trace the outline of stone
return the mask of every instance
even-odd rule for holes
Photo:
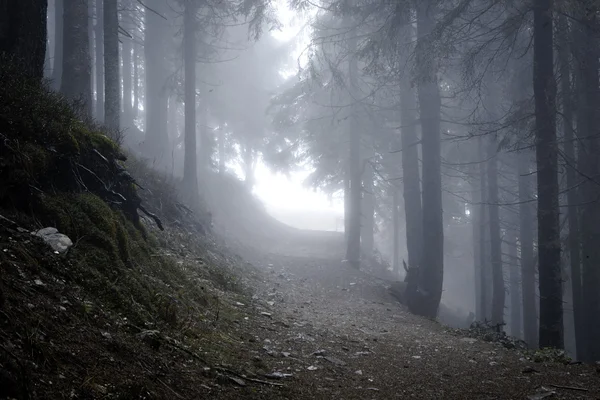
[[[52,227],[46,227],[34,233],[37,236],[43,239],[47,244],[51,246],[54,251],[60,253],[65,253],[69,248],[73,246],[73,243],[69,237],[63,234],[59,233],[57,229]]]

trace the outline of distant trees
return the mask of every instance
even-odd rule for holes
[[[402,257],[419,270],[411,284],[409,308],[417,314],[435,318],[442,296],[460,296],[468,289],[479,318],[522,337],[531,346],[564,346],[563,330],[573,334],[578,359],[600,360],[600,296],[600,198],[599,86],[598,5],[592,2],[533,0],[497,2],[491,0],[394,2],[334,0],[316,11],[311,30],[311,44],[298,80],[285,80],[279,74],[290,49],[269,40],[247,52],[248,30],[228,25],[242,16],[255,36],[270,22],[267,0],[219,2],[210,7],[202,1],[54,0],[55,21],[50,40],[53,47],[53,80],[68,99],[78,101],[90,115],[93,96],[96,100],[95,117],[117,130],[123,101],[122,124],[141,146],[136,149],[156,166],[180,175],[193,198],[198,194],[199,171],[210,171],[217,156],[220,173],[235,159],[252,189],[256,164],[261,161],[278,170],[289,171],[292,164],[306,164],[313,169],[307,182],[331,194],[343,194],[346,211],[346,260],[369,269],[375,234],[385,240],[397,271]],[[41,80],[46,42],[46,1],[0,1],[0,53],[21,63],[26,73]],[[449,286],[461,272],[470,280],[458,289]],[[91,86],[91,53],[95,54],[95,88]],[[96,22],[91,47],[88,33],[92,19]],[[574,322],[561,316],[572,308]],[[565,277],[572,296],[562,292]],[[565,220],[560,224],[560,209],[564,204]],[[304,2],[294,2],[299,8],[312,6]],[[89,6],[95,10],[95,19],[88,16]],[[555,50],[558,70],[554,72]]]
[[[25,73],[35,79],[41,80],[43,76],[47,41],[46,27],[47,23],[47,10],[48,4],[47,0],[0,0],[0,55],[13,59],[13,62],[17,62]]]

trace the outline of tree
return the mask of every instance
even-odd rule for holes
[[[54,0],[54,19],[55,17],[54,26],[54,54],[53,59],[52,82],[52,86],[56,91],[60,90],[62,74],[63,52],[63,32],[64,20],[63,16],[64,12],[64,0]]]
[[[95,112],[95,118],[100,122],[104,122],[105,83],[104,58],[104,21],[103,0],[95,0],[95,5],[96,15],[94,27],[94,35],[95,41],[94,45],[96,65],[95,66],[96,97]]]
[[[92,100],[91,91],[91,67],[90,50],[88,34],[88,0],[72,0],[64,9],[63,57],[63,62],[61,84],[61,91],[67,99],[81,102],[82,110],[86,115],[91,115]]]
[[[145,115],[145,155],[156,165],[162,168],[167,166],[168,145],[167,126],[168,93],[167,84],[169,73],[167,62],[167,57],[169,53],[168,44],[168,22],[166,18],[169,4],[164,0],[152,0],[146,4],[156,12],[146,11],[146,18],[144,43],[145,69],[145,88],[146,92]],[[195,54],[185,54],[186,89],[188,89],[188,78],[192,79],[192,75],[188,75],[187,69],[195,65]],[[187,17],[188,9],[186,8],[186,16],[185,35],[193,35],[194,27],[189,25],[194,23],[194,17]],[[195,51],[195,44],[192,37],[189,44],[185,42],[185,51]],[[191,101],[192,93],[186,92]],[[194,85],[190,90],[196,90]],[[187,57],[193,57],[189,61]],[[192,73],[196,71],[188,71]]]
[[[597,131],[600,120],[598,113],[600,102],[598,79],[599,62],[598,58],[599,50],[596,33],[599,25],[597,20],[598,6],[592,3],[577,5],[575,16],[579,22],[575,25],[575,56],[577,71],[578,112],[577,125],[579,145],[578,150],[578,173],[581,174],[580,201],[581,221],[585,221],[581,226],[582,278],[582,323],[584,331],[580,350],[584,361],[600,361],[600,344],[597,338],[600,336],[600,324],[598,316],[600,312],[600,270],[598,266],[600,262],[600,213],[598,205],[598,199],[600,195],[597,179],[600,173],[600,142]]]
[[[103,4],[104,40],[104,84],[106,96],[104,106],[105,123],[108,128],[118,130],[120,126],[120,84],[119,61],[119,28],[117,0],[104,0]]]
[[[442,207],[441,166],[441,129],[440,124],[441,102],[436,64],[436,60],[432,60],[430,35],[434,28],[435,5],[433,1],[420,1],[417,6],[417,41],[416,54],[417,86],[421,125],[422,129],[422,180],[423,244],[427,243],[427,249],[423,248],[421,257],[419,283],[418,291],[422,291],[421,295],[414,294],[413,299],[409,301],[409,307],[414,313],[432,318],[436,317],[442,293],[444,256],[444,237]]]
[[[540,307],[539,343],[541,348],[548,347],[563,348],[563,326],[561,256],[558,193],[559,193],[558,176],[558,148],[556,130],[556,86],[553,69],[553,16],[551,0],[534,0],[534,74],[533,81],[535,102],[536,140],[537,187],[538,199],[538,244]]]
[[[24,73],[34,79],[39,80],[43,78],[47,41],[47,12],[48,4],[47,0],[0,0],[0,55],[10,58],[19,66]]]
[[[400,82],[400,107],[402,156],[403,188],[406,228],[406,239],[408,254],[408,265],[413,266],[419,265],[422,252],[423,230],[423,218],[421,204],[421,191],[418,148],[419,140],[417,133],[417,123],[415,115],[417,107],[414,90],[410,82],[408,74],[405,73]]]
[[[356,38],[349,38],[349,52],[348,71],[350,96],[352,100],[350,117],[348,120],[348,129],[349,151],[348,158],[349,186],[349,216],[346,255],[346,259],[354,268],[359,268],[360,264],[361,208],[362,186],[360,158],[361,136],[359,129],[359,121],[356,120],[358,111],[357,94],[358,65],[355,53],[356,51]]]
[[[184,52],[185,88],[185,152],[183,178],[183,183],[189,197],[193,199],[198,199],[197,155],[196,134],[196,42],[196,29],[195,31],[197,7],[194,1],[189,0],[185,2],[184,11],[184,36],[183,40]]]
[[[578,207],[579,199],[577,188],[579,181],[575,151],[575,140],[573,126],[574,121],[573,104],[574,97],[572,88],[570,51],[569,42],[569,31],[566,17],[562,14],[559,18],[558,33],[560,37],[558,43],[558,52],[560,73],[563,137],[564,142],[563,149],[564,153],[563,158],[566,164],[567,196],[568,240],[568,250],[570,265],[570,278],[572,297],[576,352],[577,359],[581,359],[585,356],[583,351],[584,347],[584,327],[582,317],[583,310],[581,289],[581,242]]]

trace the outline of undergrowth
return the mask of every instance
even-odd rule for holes
[[[220,301],[222,291],[241,291],[240,282],[228,268],[226,258],[212,255],[199,239],[207,232],[206,213],[179,202],[172,182],[134,159],[128,159],[110,134],[74,110],[72,105],[43,85],[29,81],[9,65],[0,63],[0,215],[10,219],[0,220],[0,367],[9,375],[0,375],[0,387],[11,387],[16,398],[35,398],[35,375],[50,372],[68,376],[67,369],[79,377],[101,352],[95,346],[110,337],[108,351],[120,357],[155,357],[144,348],[158,349],[160,341],[197,355],[194,347],[219,349],[228,343],[214,331],[216,325],[230,323],[235,316],[230,307]],[[51,225],[70,237],[74,244],[64,256],[57,254],[29,232]],[[152,218],[139,218],[136,207],[143,203],[173,228],[168,232],[158,231]],[[100,391],[94,382],[101,375],[110,376],[114,372],[108,369],[81,383],[79,395],[86,397],[84,391]],[[161,338],[158,342],[134,336],[121,337],[117,327],[127,328],[133,334]],[[151,393],[150,387],[138,388],[134,379],[128,391]],[[88,360],[74,358],[78,347]],[[59,390],[59,382],[42,390]],[[98,340],[99,328],[106,331]],[[30,361],[38,365],[32,371]]]

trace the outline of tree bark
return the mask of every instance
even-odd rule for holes
[[[535,131],[536,147],[538,208],[538,254],[539,266],[540,312],[539,343],[542,348],[546,347],[563,348],[562,278],[559,218],[558,149],[556,130],[556,86],[553,69],[553,39],[552,0],[534,0],[534,87],[536,127]]]
[[[116,130],[120,128],[120,89],[119,58],[118,17],[117,0],[104,0],[103,4],[104,20],[104,68],[105,74],[104,78],[105,92],[106,96],[104,106],[105,123],[107,127]]]
[[[60,90],[62,76],[63,54],[63,23],[64,19],[63,15],[64,11],[64,0],[55,0],[55,11],[54,16],[55,20],[54,27],[54,38],[53,42],[54,46],[52,78],[52,88],[57,91]]]
[[[122,126],[125,128],[131,127],[133,124],[132,90],[132,38],[124,38],[122,41],[122,60],[123,66],[122,70],[123,76],[122,83],[123,81],[123,113],[121,121]]]
[[[434,2],[422,1],[417,5],[417,31],[416,68],[419,73],[417,81],[420,116],[422,131],[422,187],[423,243],[427,243],[428,247],[427,251],[422,251],[418,290],[410,292],[409,307],[413,313],[432,318],[436,318],[443,287],[444,241],[441,183],[441,136],[440,128],[441,99],[438,86],[437,67],[431,59],[430,48],[427,44],[428,36],[434,28]]]
[[[507,253],[507,259],[509,267],[509,284],[510,306],[510,331],[512,336],[518,338],[522,338],[522,303],[520,285],[521,278],[519,272],[519,265],[517,241],[517,233],[514,222],[518,223],[518,217],[516,222],[513,217],[510,221],[510,225],[507,229],[506,241]]]
[[[160,167],[164,167],[168,158],[168,129],[167,124],[168,114],[168,94],[166,87],[169,72],[166,64],[168,51],[166,40],[168,32],[168,22],[153,12],[146,12],[145,39],[144,53],[145,57],[145,99],[146,103],[145,112],[146,121],[145,126],[145,155],[151,159],[154,164]],[[193,116],[187,114],[192,113],[194,118],[189,123],[193,123],[193,137],[194,143],[189,145],[196,148],[196,137],[195,128],[196,124],[195,113],[196,109],[195,80],[196,46],[195,41],[195,15],[187,16],[188,12],[195,13],[194,5],[186,4],[184,28],[186,41],[188,37],[190,42],[185,44],[186,81],[185,89],[191,103],[191,108],[188,108],[188,98],[186,96],[186,132],[188,132],[187,120]],[[164,16],[167,10],[167,3],[163,0],[154,0],[148,5]],[[192,70],[193,76],[188,74],[188,69]],[[192,161],[195,169],[196,161]],[[187,87],[192,83],[194,87]],[[191,158],[191,153],[187,153]]]
[[[503,273],[502,253],[501,248],[502,244],[501,239],[499,210],[498,183],[497,148],[497,141],[493,138],[488,139],[486,155],[488,160],[487,171],[488,193],[487,199],[488,203],[490,237],[490,257],[492,269],[492,306],[491,321],[493,325],[503,326],[504,322],[505,292],[505,287]]]
[[[419,141],[416,128],[417,124],[415,114],[417,106],[414,91],[408,78],[401,79],[400,96],[401,134],[403,185],[404,206],[406,226],[406,238],[408,257],[408,266],[419,266],[422,251],[423,229],[423,218],[421,202],[421,190],[418,147]]]
[[[71,0],[64,9],[63,52],[63,63],[61,83],[61,91],[67,99],[79,102],[84,113],[91,116],[92,99],[90,87],[91,87],[91,62],[88,33],[88,0]]]
[[[0,48],[0,54],[11,58],[12,62],[16,63],[22,72],[33,79],[41,81],[44,75],[44,66],[47,42],[47,12],[48,4],[47,0],[0,0]]]
[[[374,179],[374,172],[370,157],[364,159],[364,170],[362,179],[364,191],[363,190],[362,214],[361,241],[363,256],[367,260],[373,257],[374,247],[374,236],[375,220],[374,216],[375,208]],[[374,154],[371,148],[370,155]]]
[[[530,158],[527,151],[522,150],[518,155],[519,191],[519,237],[521,260],[522,293],[523,301],[524,341],[532,348],[538,347],[538,339],[537,324],[538,318],[536,308],[535,271],[535,267],[533,241],[533,204],[534,198],[531,193],[532,183],[530,168]]]
[[[185,131],[184,144],[185,148],[184,161],[184,171],[183,182],[187,192],[188,197],[195,200],[199,197],[197,170],[197,149],[196,126],[196,46],[195,35],[196,13],[197,11],[195,2],[189,1],[185,3],[184,18],[184,57],[185,79]],[[147,124],[146,129],[151,128]]]
[[[485,156],[483,137],[478,137],[478,153],[481,161],[479,165],[480,193],[481,204],[479,208],[480,219],[479,230],[479,239],[480,273],[480,301],[482,313],[481,321],[491,321],[491,296],[492,290],[491,283],[491,269],[489,263],[489,229],[486,228],[489,226],[488,199],[488,194],[487,190],[488,184],[487,180]]]
[[[96,4],[95,38],[95,70],[96,92],[95,115],[96,120],[100,122],[104,122],[105,85],[104,84],[105,75],[104,68],[104,21],[103,0],[95,0]]]
[[[140,54],[140,46],[134,42],[133,49],[133,105],[133,109],[132,116],[134,120],[139,117],[140,87],[140,80],[139,75],[140,65],[142,62]]]
[[[584,10],[579,10],[580,23],[576,25],[577,36],[577,51],[576,56],[579,75],[578,83],[579,101],[578,131],[579,147],[578,151],[579,171],[582,175],[580,188],[581,220],[586,222],[581,224],[582,278],[582,346],[581,353],[584,361],[590,362],[600,360],[600,344],[598,338],[600,334],[600,258],[600,211],[598,205],[600,194],[598,179],[600,175],[600,144],[598,136],[600,98],[598,92],[598,57],[599,51],[596,34],[598,27],[596,16],[598,11],[595,6]]]
[[[399,195],[400,197],[399,189],[393,184],[391,188],[393,199],[393,240],[392,244],[393,256],[393,269],[395,277],[398,278],[398,275],[400,268],[399,245],[400,241],[400,202]]]
[[[360,155],[361,137],[357,116],[358,108],[354,101],[351,106],[350,117],[348,118],[349,154],[348,162],[349,168],[349,196],[348,200],[349,206],[348,215],[349,219],[348,224],[346,259],[351,266],[358,269],[360,265],[361,207],[362,188],[361,169],[361,153]],[[358,74],[358,61],[355,55],[357,46],[356,39],[354,36],[349,39],[349,49],[351,56],[349,63],[350,98],[357,98],[356,94]]]
[[[569,36],[567,20],[565,16],[559,16],[559,32],[561,36],[559,51],[559,64],[561,80],[561,85],[563,124],[564,155],[566,166],[567,206],[568,232],[568,249],[570,265],[570,278],[572,299],[576,358],[580,361],[584,356],[583,317],[581,269],[581,241],[578,210],[577,205],[579,201],[577,188],[579,184],[577,169],[577,161],[575,153],[575,140],[573,128],[574,117],[572,103],[574,98],[572,90],[569,50]]]
[[[481,321],[485,320],[484,309],[482,299],[483,292],[482,277],[481,237],[480,232],[482,223],[481,202],[482,204],[481,191],[481,176],[479,176],[479,169],[475,167],[474,171],[477,175],[472,179],[471,186],[471,195],[470,216],[472,228],[473,254],[473,274],[474,272],[475,297],[474,301],[475,307],[475,316],[476,320]],[[479,152],[475,153],[479,156]]]

